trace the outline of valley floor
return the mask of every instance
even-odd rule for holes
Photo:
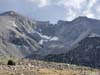
[[[10,67],[12,66],[8,67],[9,66],[0,66],[0,71],[0,75],[100,75],[98,71],[82,70],[78,70],[66,69],[61,70],[52,68],[39,68],[29,67],[24,65],[23,67],[19,66],[17,66]],[[15,68],[15,67],[16,67],[16,71]],[[2,70],[1,68],[2,67]]]
[[[16,65],[10,66],[12,65],[2,64],[0,66],[0,75],[100,75],[100,70],[94,69],[87,67],[85,67],[73,65],[61,63],[47,62],[36,60],[23,59],[15,61],[17,62]]]

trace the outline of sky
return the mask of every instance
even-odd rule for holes
[[[7,11],[15,11],[19,13],[32,18],[36,20],[47,21],[52,21],[50,22],[55,23],[59,20],[63,20],[70,21],[74,19],[79,16],[86,16],[90,18],[100,19],[100,0],[0,0],[0,13]]]

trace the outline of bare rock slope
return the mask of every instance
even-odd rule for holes
[[[30,20],[27,18],[20,15],[13,11],[10,11],[0,14],[0,55],[7,55],[19,57],[24,57],[29,55],[32,54],[38,50],[36,49],[40,47],[36,41],[28,35],[30,31],[31,32],[35,26],[35,22],[31,20]]]

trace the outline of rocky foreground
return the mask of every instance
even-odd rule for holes
[[[1,58],[0,56],[0,75],[100,75],[100,70],[94,69],[92,68],[79,66],[67,64],[61,63],[47,62],[37,60],[23,59],[18,59],[12,58],[6,57],[8,58],[3,57]],[[9,59],[15,61],[16,63],[16,65],[7,65],[7,62]]]

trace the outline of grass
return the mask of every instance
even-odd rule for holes
[[[0,75],[100,75],[100,70],[87,67],[80,66],[68,64],[62,63],[48,62],[41,61],[37,60],[23,59],[19,59],[12,57],[0,57],[0,62],[5,63],[5,64],[1,64],[0,67]],[[12,66],[6,65],[7,62],[10,58],[11,59],[17,62],[17,65],[13,66],[15,65]]]

